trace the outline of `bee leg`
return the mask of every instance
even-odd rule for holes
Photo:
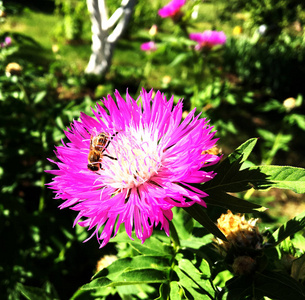
[[[115,158],[106,154],[103,154],[103,156],[105,156],[113,160],[117,160],[117,158]]]

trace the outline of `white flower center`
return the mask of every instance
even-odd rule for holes
[[[136,187],[146,182],[154,175],[155,175],[162,164],[162,154],[163,152],[158,142],[158,132],[144,128],[135,129],[134,127],[124,132],[118,132],[111,140],[104,154],[113,157],[111,158],[104,156],[102,162],[103,170],[100,171],[100,174],[104,174],[103,179],[104,183],[115,188],[119,189]]]

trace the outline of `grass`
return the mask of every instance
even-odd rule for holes
[[[8,16],[6,22],[2,26],[2,31],[7,31],[25,34],[33,38],[38,42],[46,49],[51,50],[54,42],[54,29],[60,21],[60,17],[54,14],[53,15],[33,11],[29,9],[24,9],[22,13],[23,14]]]

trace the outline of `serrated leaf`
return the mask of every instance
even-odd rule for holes
[[[196,203],[189,207],[184,207],[183,209],[188,213],[211,233],[217,237],[225,241],[226,241],[226,238],[216,225],[209,217],[204,210],[199,204]]]
[[[209,264],[203,259],[201,264],[200,267],[202,267],[202,270],[197,269],[192,263],[190,260],[182,258],[178,262],[179,268],[185,272],[188,276],[199,282],[200,281],[203,279],[207,279],[210,278],[211,274]]]
[[[209,294],[209,292],[202,286],[191,278],[177,266],[176,267],[175,265],[174,270],[179,278],[179,285],[183,288],[183,292],[186,299],[203,299],[201,300],[210,299],[208,300],[213,299],[213,295]],[[192,295],[192,298],[188,297],[188,294]],[[211,283],[207,280],[206,281],[207,283]]]
[[[301,230],[305,227],[305,211],[294,218],[285,223],[272,234],[272,238],[267,242],[273,247],[277,245],[288,237],[296,233]]]
[[[258,139],[256,138],[251,138],[235,149],[235,151],[230,154],[227,158],[231,164],[237,161],[241,162],[241,163],[245,161],[248,158],[256,144]]]
[[[250,139],[239,147],[232,153],[222,162],[216,166],[214,170],[217,175],[211,180],[203,184],[201,188],[209,194],[210,189],[214,189],[221,190],[227,192],[237,192],[246,190],[251,188],[251,185],[249,185],[249,178],[255,177],[253,173],[259,173],[259,171],[254,171],[250,172],[249,169],[240,170],[244,161],[247,159],[256,143],[258,139]]]
[[[251,182],[259,189],[265,189],[270,187],[274,187],[284,189],[289,189],[297,193],[305,193],[305,169],[301,168],[294,167],[288,166],[283,166],[268,165],[264,166],[251,167],[250,170],[259,170],[259,172],[267,177],[267,180],[262,180],[262,178],[256,177],[258,178],[253,178]]]

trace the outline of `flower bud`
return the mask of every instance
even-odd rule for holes
[[[153,25],[152,26],[149,31],[149,35],[153,37],[154,36],[157,34],[158,30],[157,24],[156,26],[155,24]]]
[[[289,111],[293,109],[294,107],[295,109],[296,103],[296,99],[291,97],[289,99],[288,97],[285,101],[284,99],[283,106],[285,107],[286,111]]]
[[[226,214],[222,214],[220,218],[217,221],[217,225],[219,229],[223,232],[226,237],[228,241],[226,242],[221,240],[217,238],[218,247],[226,252],[233,247],[238,248],[251,248],[254,250],[258,250],[262,249],[262,243],[263,239],[256,225],[257,219],[251,219],[246,222],[244,215],[240,217],[240,214],[234,215],[232,213],[229,209]]]
[[[256,268],[257,262],[256,264],[256,260],[249,256],[240,256],[236,258],[235,259],[232,266],[233,270],[233,272],[237,275],[248,275],[254,272]]]

